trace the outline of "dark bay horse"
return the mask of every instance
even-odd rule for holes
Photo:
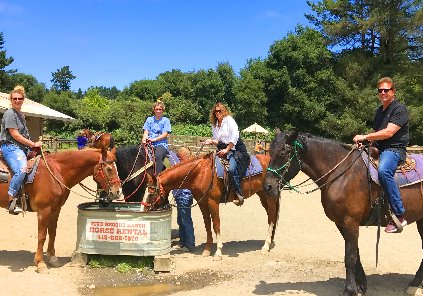
[[[156,179],[153,175],[152,186],[157,192],[152,194],[157,198],[165,196],[173,189],[184,188],[190,189],[199,206],[202,213],[207,235],[207,241],[203,252],[203,256],[209,256],[211,252],[211,247],[213,242],[213,238],[211,228],[211,222],[213,222],[213,228],[216,235],[217,247],[215,256],[221,256],[223,244],[221,239],[220,230],[220,225],[219,206],[223,188],[223,180],[216,177],[214,170],[214,153],[209,153],[203,156],[194,157],[188,160],[182,162],[160,173]],[[256,193],[259,195],[261,203],[268,215],[268,235],[262,248],[263,252],[268,252],[274,243],[274,237],[279,209],[279,199],[270,198],[265,192],[262,187],[269,161],[269,155],[256,155],[263,169],[263,173],[243,179],[243,195],[246,198]],[[233,200],[234,194],[229,195],[229,202]]]
[[[143,199],[145,191],[147,187],[147,173],[153,174],[152,168],[144,169],[148,162],[148,155],[143,145],[134,145],[130,146],[122,146],[117,148],[116,157],[116,164],[118,173],[122,183],[122,192],[126,202],[141,202]]]
[[[97,149],[85,149],[81,150],[72,150],[63,152],[48,154],[43,154],[44,160],[40,160],[39,165],[33,183],[24,185],[25,192],[29,197],[29,210],[37,212],[38,222],[38,245],[34,260],[37,267],[37,272],[46,272],[48,269],[43,258],[43,248],[48,232],[49,238],[48,245],[46,254],[49,265],[53,267],[59,267],[60,263],[55,255],[55,249],[54,245],[55,241],[57,224],[61,208],[65,203],[70,193],[70,188],[76,185],[89,176],[94,176],[94,180],[99,184],[102,189],[109,191],[117,198],[120,193],[120,184],[114,163],[115,159],[115,150],[110,151]],[[0,182],[0,206],[6,208],[8,204],[8,197],[7,192],[9,184]]]
[[[89,147],[94,148],[100,149],[105,148],[109,150],[115,147],[115,141],[112,135],[112,134],[105,132],[95,132],[95,133],[88,129],[84,129],[83,131],[86,135],[89,141]]]
[[[366,276],[361,263],[358,245],[359,227],[364,225],[371,215],[375,200],[381,196],[381,188],[368,180],[367,169],[358,149],[351,150],[351,146],[305,133],[300,133],[293,131],[288,131],[277,135],[271,144],[270,149],[271,159],[265,181],[264,187],[267,193],[274,198],[279,199],[281,187],[285,185],[301,171],[310,177],[321,190],[321,200],[326,216],[335,223],[345,242],[345,255],[346,281],[343,295],[353,295],[364,294],[367,289],[367,283]],[[410,223],[416,222],[419,233],[423,240],[423,198],[421,190],[422,183],[417,183],[401,188],[401,193],[405,209],[405,218]],[[420,285],[423,279],[423,260],[410,286],[415,287]],[[382,226],[386,226],[386,219],[382,218]],[[377,224],[377,220],[371,224]]]

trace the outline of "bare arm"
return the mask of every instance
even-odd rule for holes
[[[366,140],[370,141],[383,140],[391,138],[401,127],[397,125],[389,122],[386,128],[376,132],[370,133],[366,135],[356,135],[353,139],[354,142],[361,142]]]
[[[19,133],[18,129],[8,128],[8,130],[11,136],[18,142],[24,145],[28,146],[32,148],[37,147],[41,147],[42,145],[42,141],[34,142],[24,137]]]

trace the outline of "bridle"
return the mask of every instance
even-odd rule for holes
[[[283,177],[288,170],[290,166],[292,161],[295,159],[297,160],[299,166],[299,170],[301,170],[301,161],[299,157],[299,153],[298,149],[303,147],[303,146],[299,141],[295,140],[292,144],[292,145],[285,144],[285,149],[290,151],[289,152],[290,156],[287,162],[280,167],[276,169],[272,168],[269,166],[267,169],[267,171],[271,172],[278,177],[278,182],[279,190],[283,189],[284,187],[293,188],[290,184],[289,182],[285,181],[284,177]],[[291,154],[292,149],[294,152]]]
[[[309,178],[304,181],[296,185],[292,185],[287,181],[283,177],[289,168],[294,158],[297,159],[299,167],[299,171],[301,171],[302,163],[298,152],[298,148],[303,149],[303,145],[296,140],[291,145],[285,144],[285,148],[291,152],[292,149],[294,152],[289,158],[287,162],[278,169],[273,169],[269,167],[268,170],[278,176],[278,186],[279,190],[293,190],[298,193],[303,194],[308,194],[318,190],[337,179],[339,177],[343,175],[356,161],[361,155],[364,150],[365,149],[361,149],[358,154],[352,162],[339,174],[333,178],[328,180],[321,185],[311,190],[304,192],[300,192],[297,188],[308,185],[307,182],[313,179]],[[357,149],[352,149],[343,159],[327,172],[317,179],[312,182],[316,184],[322,179],[330,174],[344,162]],[[282,170],[282,174],[278,172]]]
[[[96,172],[94,173],[93,178],[101,187],[102,188],[97,190],[99,191],[108,192],[113,185],[114,184],[119,183],[120,185],[121,181],[119,178],[110,178],[107,170],[109,166],[114,165],[115,165],[113,161],[105,160],[102,159],[102,156],[100,156],[99,164]]]

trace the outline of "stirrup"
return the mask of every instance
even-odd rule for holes
[[[13,198],[11,202],[10,203],[8,210],[9,214],[16,215],[17,215],[19,214],[14,212],[16,211],[14,211],[17,203],[17,198]]]

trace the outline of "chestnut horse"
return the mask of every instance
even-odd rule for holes
[[[203,156],[194,157],[190,159],[177,164],[173,167],[162,172],[156,177],[152,175],[153,188],[157,191],[152,193],[156,199],[165,196],[173,189],[183,188],[190,189],[199,206],[202,213],[207,235],[207,241],[202,256],[209,256],[211,252],[211,248],[213,241],[211,226],[211,222],[213,222],[213,228],[216,234],[217,248],[215,256],[222,256],[222,249],[223,245],[220,233],[220,225],[219,206],[223,189],[223,180],[216,177],[214,165],[215,153],[209,153]],[[263,169],[263,172],[255,176],[244,178],[243,183],[243,195],[246,198],[256,193],[259,195],[261,203],[268,215],[268,235],[261,251],[268,252],[274,243],[274,237],[279,209],[279,199],[269,198],[262,187],[269,161],[269,155],[256,155]],[[232,201],[234,197],[232,189],[228,201]]]
[[[268,194],[278,200],[281,188],[297,175],[301,170],[313,180],[321,191],[321,200],[326,216],[335,223],[345,242],[345,257],[346,281],[343,295],[353,295],[364,294],[367,289],[367,283],[366,276],[361,263],[358,245],[359,226],[368,225],[377,225],[377,219],[369,219],[372,214],[372,209],[382,196],[381,188],[369,180],[367,169],[361,156],[361,151],[356,149],[351,150],[351,146],[305,133],[300,133],[293,131],[288,131],[277,135],[271,144],[270,149],[271,159],[265,181],[264,187]],[[401,193],[406,211],[404,215],[408,223],[416,222],[419,233],[423,240],[423,224],[422,181],[401,188]],[[423,279],[423,260],[410,286],[415,287],[420,285]],[[381,226],[386,226],[386,219],[382,218]]]
[[[100,186],[104,190],[110,191],[116,199],[120,193],[120,184],[114,163],[115,159],[115,150],[110,151],[95,149],[85,149],[81,150],[73,150],[49,154],[43,154],[44,161],[40,159],[33,183],[25,184],[24,189],[29,198],[28,207],[29,211],[37,212],[38,222],[38,245],[34,260],[37,267],[37,272],[46,272],[48,269],[43,258],[43,248],[48,232],[49,238],[47,251],[46,253],[49,265],[53,267],[59,267],[60,265],[55,253],[55,249],[54,245],[55,241],[57,224],[61,208],[65,203],[70,193],[70,188],[76,185],[89,176],[94,176],[94,179]],[[0,206],[4,208],[8,207],[8,195],[7,193],[9,184],[0,182]]]
[[[103,148],[109,150],[115,147],[115,142],[113,137],[110,133],[104,132],[98,132],[94,133],[90,130],[88,129],[84,129],[83,131],[86,135],[89,140],[89,147],[94,148],[102,149]]]

